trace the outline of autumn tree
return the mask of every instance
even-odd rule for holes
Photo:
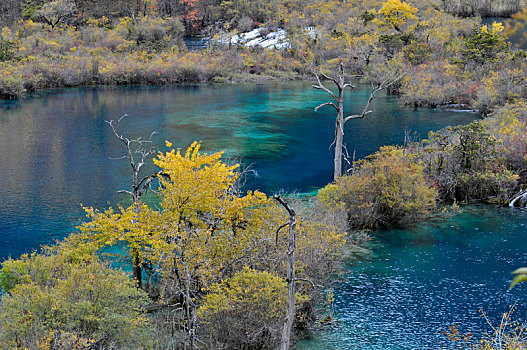
[[[179,17],[185,25],[187,32],[191,32],[195,30],[199,25],[199,21],[200,17],[199,8],[200,2],[197,0],[156,0],[156,6],[158,10],[162,15],[167,16]]]
[[[96,248],[124,244],[130,255],[137,254],[140,266],[151,265],[157,281],[150,294],[158,299],[160,308],[176,308],[181,310],[181,318],[172,325],[183,332],[182,345],[189,349],[196,348],[198,336],[198,309],[203,303],[204,296],[217,285],[248,266],[259,271],[265,271],[278,277],[293,276],[294,281],[309,280],[308,286],[326,283],[330,272],[339,259],[335,255],[344,242],[345,234],[331,221],[304,219],[298,225],[297,269],[301,270],[298,277],[292,275],[293,270],[285,271],[286,253],[279,247],[288,246],[288,234],[283,230],[278,230],[287,219],[280,207],[264,194],[258,191],[242,194],[238,187],[238,165],[228,165],[221,161],[222,153],[205,154],[200,152],[200,143],[195,142],[185,151],[171,149],[171,143],[167,141],[168,151],[158,153],[154,161],[161,172],[158,204],[141,203],[137,212],[134,205],[99,211],[88,207],[87,212],[91,220],[81,226],[83,237],[87,244]],[[298,292],[313,293],[312,287],[302,287]],[[281,332],[272,336],[280,338]]]
[[[390,26],[398,32],[402,32],[403,28],[409,21],[417,19],[416,14],[418,11],[418,9],[410,4],[400,0],[387,0],[377,12],[376,16],[373,20],[373,23],[383,26]]]
[[[99,246],[112,245],[120,241],[126,242],[134,259],[134,266],[147,262],[157,266],[163,282],[158,288],[162,299],[170,303],[180,303],[184,309],[185,319],[184,331],[187,335],[186,345],[194,349],[196,342],[196,313],[199,291],[217,281],[251,257],[255,249],[260,249],[262,240],[273,230],[274,220],[265,220],[263,215],[269,200],[262,192],[248,192],[244,197],[238,194],[235,184],[238,176],[237,165],[226,165],[220,161],[221,153],[209,155],[199,153],[200,143],[194,143],[183,153],[173,150],[159,154],[154,161],[166,176],[161,178],[160,204],[161,210],[152,209],[144,204],[127,208],[111,209],[101,212],[88,208],[88,214],[93,220],[81,226],[88,239]],[[136,257],[140,260],[139,264],[135,262]]]
[[[373,111],[369,110],[370,104],[378,92],[389,87],[401,78],[392,72],[388,76],[377,85],[373,87],[369,97],[361,113],[354,115],[344,116],[344,92],[347,87],[354,89],[354,85],[347,81],[344,72],[344,67],[341,61],[339,68],[339,72],[334,76],[326,75],[321,68],[319,71],[313,70],[315,76],[318,84],[312,85],[315,89],[319,89],[328,93],[334,100],[321,104],[315,108],[315,111],[325,106],[331,106],[336,110],[337,114],[335,124],[335,135],[334,144],[335,148],[334,161],[334,181],[342,174],[342,166],[344,147],[344,126],[347,121],[354,119],[362,119]],[[333,82],[337,88],[337,93],[332,92],[329,88],[322,84],[321,79],[327,80]]]

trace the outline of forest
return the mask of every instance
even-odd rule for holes
[[[433,217],[458,211],[463,205],[477,203],[508,205],[514,197],[516,205],[525,206],[527,195],[522,191],[527,181],[527,53],[523,48],[526,42],[527,5],[523,0],[497,1],[448,0],[357,0],[335,1],[307,0],[4,0],[0,5],[0,97],[23,103],[36,93],[69,87],[198,83],[224,84],[298,80],[310,81],[331,102],[316,101],[318,108],[335,111],[334,180],[313,194],[269,193],[243,188],[247,170],[226,158],[223,152],[204,153],[198,140],[184,148],[173,147],[174,139],[155,146],[148,130],[143,130],[142,137],[127,135],[128,115],[109,120],[104,126],[121,146],[129,177],[128,189],[120,191],[128,200],[102,208],[84,206],[86,217],[73,233],[55,244],[1,262],[0,349],[289,349],[315,326],[335,324],[333,285],[343,277],[346,267],[362,257],[376,229],[411,227]],[[469,124],[445,127],[422,138],[407,132],[403,145],[387,145],[361,160],[349,155],[342,140],[345,122],[369,118],[374,101],[382,94],[395,95],[401,104],[414,108],[437,108],[471,112],[482,116]],[[475,339],[446,324],[444,333],[449,349],[526,349],[525,326],[511,322],[511,311],[488,333]],[[362,113],[344,116],[344,97],[358,85],[372,87]],[[263,39],[281,30],[286,34],[268,49],[239,40],[255,29]],[[206,38],[207,45],[197,50],[186,47],[189,38]],[[512,286],[527,279],[527,270],[518,269]],[[481,17],[512,17],[514,21],[482,22]]]

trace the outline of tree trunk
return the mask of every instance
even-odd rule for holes
[[[135,250],[134,250],[132,258],[133,262],[133,277],[137,284],[138,288],[142,289],[142,275],[141,262],[140,255],[139,251]]]
[[[187,321],[187,325],[186,325],[188,348],[186,342],[184,348],[189,350],[193,350],[195,345],[194,344],[195,341],[194,312],[193,306],[191,304],[192,302],[190,294],[190,275],[187,264],[185,267],[185,310]]]
[[[280,350],[289,350],[291,339],[291,334],[295,316],[295,284],[296,280],[295,269],[295,254],[296,236],[295,232],[296,224],[296,213],[291,207],[278,196],[274,197],[279,203],[283,205],[290,215],[289,226],[288,251],[287,254],[287,307],[282,334]]]
[[[335,133],[335,145],[334,168],[334,181],[342,175],[342,155],[343,149],[344,127],[344,110],[343,101],[344,89],[342,83],[339,87],[338,85],[339,92],[337,104],[337,113]]]
[[[142,289],[142,274],[141,263],[142,265],[140,250],[135,248],[132,253],[133,277],[136,281],[138,289]],[[134,190],[133,202],[135,218],[132,222],[133,226],[139,221],[140,209],[140,205],[139,200]],[[133,177],[136,177],[135,172]],[[134,185],[135,188],[135,182]]]

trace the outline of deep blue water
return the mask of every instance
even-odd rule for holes
[[[240,161],[252,170],[248,176],[247,189],[260,189],[270,194],[282,188],[291,191],[308,191],[327,184],[332,178],[332,150],[328,149],[334,134],[334,113],[329,109],[314,113],[313,108],[328,98],[324,93],[311,88],[309,84],[288,83],[256,85],[198,85],[159,87],[136,87],[68,89],[57,93],[44,93],[24,101],[0,103],[0,260],[10,255],[14,257],[65,236],[85,218],[80,204],[104,208],[125,198],[115,191],[129,187],[130,170],[127,161],[108,159],[123,155],[123,148],[104,121],[128,113],[129,117],[121,123],[123,132],[132,137],[149,136],[152,131],[159,132],[154,138],[160,146],[168,138],[175,146],[185,148],[194,140],[203,140],[203,149],[207,151],[226,150],[226,159]],[[348,122],[345,135],[350,153],[356,150],[356,158],[368,155],[383,145],[402,142],[405,128],[415,130],[425,135],[428,131],[452,124],[467,123],[476,117],[471,114],[401,107],[393,96],[381,96],[371,105],[375,112],[365,119]],[[369,95],[368,90],[358,90],[348,96],[349,113],[357,113]]]
[[[527,265],[527,210],[489,206],[462,207],[462,213],[449,218],[438,218],[424,222],[405,230],[388,230],[375,232],[371,245],[373,253],[370,259],[349,270],[349,279],[336,288],[335,305],[338,322],[336,326],[314,333],[313,338],[300,342],[298,349],[308,350],[321,349],[399,350],[436,349],[447,341],[440,331],[446,331],[448,326],[457,323],[462,333],[474,332],[473,339],[480,339],[485,332],[493,333],[481,316],[479,309],[486,311],[494,327],[499,324],[498,319],[517,301],[517,308],[514,318],[525,322],[527,298],[527,285],[520,285],[511,291],[507,291],[511,278],[510,272],[518,267]]]

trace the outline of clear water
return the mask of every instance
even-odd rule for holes
[[[479,313],[480,308],[486,311],[494,325],[503,312],[508,311],[510,305],[518,301],[518,309],[515,314],[516,318],[526,320],[527,285],[520,285],[511,291],[507,291],[511,278],[510,271],[527,264],[527,211],[518,209],[487,206],[462,207],[463,212],[450,218],[437,218],[404,230],[388,230],[377,232],[371,244],[373,251],[371,261],[363,262],[349,270],[349,279],[336,289],[335,304],[338,322],[335,326],[313,334],[312,338],[298,343],[298,349],[308,350],[315,349],[399,350],[436,349],[447,341],[440,331],[446,331],[448,326],[457,323],[462,333],[473,332],[475,340],[491,330]]]
[[[203,140],[203,149],[207,151],[226,150],[227,159],[239,161],[254,171],[249,174],[247,188],[263,190],[270,194],[280,189],[306,191],[325,185],[332,179],[332,151],[328,149],[334,134],[334,116],[331,110],[314,112],[313,108],[328,96],[311,88],[309,84],[290,83],[257,85],[198,85],[158,87],[83,88],[43,94],[24,101],[0,103],[0,260],[10,255],[14,257],[65,236],[84,218],[81,204],[103,208],[125,198],[115,192],[129,185],[130,168],[126,161],[108,159],[123,155],[123,148],[104,121],[127,113],[131,116],[122,122],[122,131],[131,136],[149,136],[152,131],[159,132],[154,138],[160,146],[168,138],[175,146],[186,148],[193,140]],[[373,153],[380,145],[402,143],[405,127],[425,134],[430,130],[452,124],[467,123],[476,117],[472,114],[408,108],[400,106],[394,97],[381,95],[372,105],[375,112],[366,119],[347,123],[346,139],[350,152],[355,149],[358,158]],[[368,90],[359,90],[348,96],[349,113],[357,113],[368,96]]]

